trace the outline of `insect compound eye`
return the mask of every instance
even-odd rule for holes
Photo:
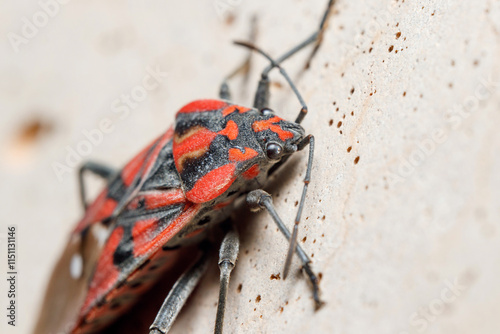
[[[261,108],[261,113],[265,116],[269,116],[274,115],[274,111],[268,108],[263,108],[262,110]]]
[[[281,157],[283,152],[283,148],[280,144],[272,142],[266,145],[266,154],[269,159],[274,160],[279,160]]]

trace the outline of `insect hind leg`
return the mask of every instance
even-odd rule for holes
[[[188,269],[176,282],[168,294],[159,311],[154,321],[149,330],[149,334],[164,334],[168,332],[177,316],[201,278],[208,268],[208,264],[211,258],[209,251],[205,250],[199,260]]]
[[[86,201],[86,190],[84,180],[84,173],[87,171],[91,172],[109,181],[113,175],[117,172],[112,168],[103,164],[91,161],[86,161],[79,169],[78,178],[79,186],[80,198],[83,208],[87,209],[88,205]]]

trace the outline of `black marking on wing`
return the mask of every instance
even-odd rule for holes
[[[134,242],[132,234],[132,230],[136,223],[143,220],[156,219],[156,232],[159,234],[169,226],[183,211],[185,204],[182,203],[147,211],[145,208],[125,211],[118,217],[116,224],[123,227],[124,233],[122,238],[113,256],[113,264],[120,268],[123,274],[124,269],[130,272],[142,265],[147,259],[135,257],[133,252]]]
[[[212,217],[208,215],[203,217],[198,221],[197,225],[200,226],[207,224],[211,222],[212,218]]]
[[[175,165],[174,159],[172,153],[172,142],[166,145],[160,154],[158,161],[160,162],[156,169],[151,174],[149,178],[145,181],[141,190],[143,191],[148,190],[160,189],[181,188],[181,182],[177,171]]]
[[[181,245],[170,246],[164,245],[163,247],[162,245],[162,250],[165,251],[169,251],[177,249],[181,247]]]
[[[113,264],[118,267],[121,267],[122,264],[130,258],[133,258],[133,242],[129,241],[132,240],[131,226],[124,226],[124,232],[123,236],[118,245],[113,255]]]

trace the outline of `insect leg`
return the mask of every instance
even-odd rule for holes
[[[279,65],[281,63],[310,44],[314,42],[318,42],[318,48],[323,35],[325,24],[334,5],[337,0],[329,0],[328,4],[319,26],[318,30],[316,31],[302,42],[297,45],[276,59],[276,61]],[[270,71],[275,67],[271,64],[266,67],[263,71],[261,75],[266,77]],[[314,54],[317,50],[317,47],[315,47]]]
[[[269,96],[269,79],[268,74],[273,68],[278,67],[284,61],[310,44],[316,42],[316,44],[307,62],[306,67],[308,67],[311,60],[318,49],[323,36],[326,21],[336,0],[329,0],[326,11],[325,12],[320,23],[319,29],[306,39],[279,57],[262,71],[260,79],[257,88],[254,100],[254,107],[260,110],[261,109],[268,106]],[[298,116],[295,122],[300,124],[307,113],[307,109],[301,101],[302,107]],[[291,84],[293,90],[300,99],[296,92],[296,88]],[[239,45],[244,45],[247,43],[239,43]],[[256,47],[252,49],[258,51]]]
[[[80,195],[80,199],[84,209],[87,209],[88,205],[86,201],[86,196],[85,185],[83,177],[85,171],[89,171],[109,181],[111,177],[115,174],[115,170],[112,168],[97,162],[87,161],[79,168],[78,180],[79,184]]]
[[[229,79],[230,80],[239,74],[243,74],[245,82],[247,81],[251,62],[252,52],[249,52],[244,62],[226,77],[225,78],[222,83],[219,90],[219,98],[230,101],[232,99],[228,83]],[[257,34],[256,22],[258,21],[254,15],[251,22],[251,30],[249,40],[253,42],[256,38]]]
[[[235,266],[239,250],[239,236],[237,231],[231,224],[231,228],[227,233],[222,241],[219,253],[219,260],[218,264],[220,269],[220,283],[219,298],[214,333],[217,334],[222,334],[223,328],[223,323],[229,283],[231,272]]]
[[[315,39],[315,44],[313,49],[306,62],[304,69],[308,69],[313,58],[317,52],[322,42],[325,29],[325,24],[328,17],[329,16],[334,5],[336,0],[329,0],[326,11],[325,11],[324,15],[320,24],[320,27],[317,33],[317,35]]]
[[[230,101],[232,98],[228,83],[228,81],[238,74],[241,73],[248,73],[248,69],[250,68],[250,56],[248,56],[244,62],[224,79],[220,87],[219,92],[219,97],[222,99]]]
[[[272,202],[272,198],[270,194],[260,189],[249,192],[246,198],[247,203],[252,211],[257,211],[261,209],[265,209],[267,210],[278,227],[289,241],[291,237],[291,234],[277,213]],[[310,267],[310,259],[298,243],[295,248],[295,252],[296,252],[303,265],[303,267],[313,287],[313,296],[315,303],[316,309],[319,309],[323,304],[319,297],[319,280]]]
[[[309,154],[306,172],[302,194],[296,217],[289,248],[287,256],[285,263],[283,276],[285,280],[286,279],[290,266],[293,254],[293,251],[296,245],[298,231],[298,227],[301,217],[303,209],[305,203],[306,195],[308,187],[311,177],[311,173],[313,160],[314,150],[314,137],[311,135],[307,135],[298,145],[298,150],[302,150],[305,146],[309,144]]]
[[[149,334],[164,334],[168,332],[181,309],[196,286],[200,279],[207,269],[210,258],[208,251],[204,251],[200,259],[185,272],[183,274],[176,282],[170,291],[162,305],[154,321],[149,330]]]
[[[259,53],[269,60],[273,67],[277,67],[282,75],[288,83],[291,88],[298,99],[302,107],[302,109],[307,111],[307,107],[304,100],[296,87],[291,79],[283,68],[278,64],[265,52],[259,48],[251,44],[245,42],[235,41],[234,44],[246,47]],[[260,89],[260,97],[254,101],[254,108],[261,109],[267,106],[269,93],[269,81],[267,77],[262,77],[259,83],[258,92]]]

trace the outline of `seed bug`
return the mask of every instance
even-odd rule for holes
[[[86,212],[71,234],[65,251],[56,266],[47,290],[44,304],[35,333],[93,333],[105,327],[122,313],[179,258],[179,247],[201,242],[211,227],[227,220],[238,198],[244,196],[252,211],[267,210],[279,229],[290,242],[283,273],[286,279],[293,253],[297,254],[312,285],[316,309],[321,306],[317,277],[311,269],[309,258],[296,241],[298,228],[311,176],[315,137],[307,135],[300,124],[307,113],[306,103],[285,70],[281,67],[281,63],[310,44],[316,43],[313,53],[317,50],[325,24],[334,2],[330,0],[317,31],[301,43],[275,60],[259,48],[249,43],[235,42],[264,56],[270,63],[262,72],[252,108],[232,104],[228,83],[237,71],[227,77],[220,87],[220,100],[198,100],[185,105],[176,114],[175,126],[169,129],[138,154],[119,171],[95,162],[85,163],[79,171],[80,199]],[[292,234],[286,227],[274,208],[271,195],[260,189],[271,175],[284,164],[293,153],[303,150],[309,144],[308,161],[302,194]],[[201,257],[179,278],[170,291],[150,328],[150,333],[167,333],[183,305],[207,268],[210,258],[208,251],[203,251]],[[219,250],[220,286],[214,333],[222,333],[226,299],[231,272],[235,266],[239,248],[239,238],[236,230],[230,223]],[[301,109],[294,123],[277,116],[268,106],[270,81],[268,75],[276,67],[288,83],[301,104]],[[88,171],[108,181],[107,185],[91,205],[87,204],[84,176]]]

